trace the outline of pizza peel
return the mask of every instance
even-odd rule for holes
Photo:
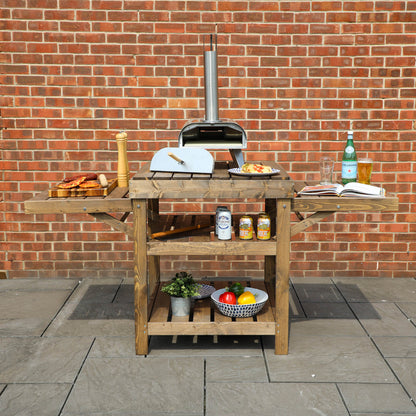
[[[207,150],[200,148],[186,148],[182,147],[180,148],[168,147],[160,150],[153,156],[150,166],[150,171],[159,172],[170,172],[193,173],[199,173],[212,174],[214,167],[214,160],[211,154]]]

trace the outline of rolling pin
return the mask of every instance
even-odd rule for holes
[[[118,187],[129,187],[129,170],[127,156],[127,133],[121,130],[116,136],[118,151],[118,167],[117,171]]]

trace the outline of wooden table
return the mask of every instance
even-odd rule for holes
[[[342,211],[394,211],[398,209],[398,201],[396,197],[376,198],[304,197],[295,199],[295,191],[305,184],[293,181],[280,166],[272,165],[282,170],[279,175],[255,177],[230,176],[225,163],[217,164],[213,174],[156,173],[150,172],[148,164],[131,179],[129,188],[116,188],[109,196],[98,198],[48,198],[47,190],[25,203],[26,213],[87,213],[134,238],[134,285],[136,353],[142,355],[148,354],[148,336],[156,335],[275,335],[275,354],[288,354],[290,238],[331,214]],[[160,256],[185,255],[264,255],[264,281],[251,281],[246,284],[268,291],[269,299],[262,311],[253,318],[232,319],[219,314],[209,299],[197,300],[190,317],[178,318],[170,316],[169,297],[160,292]],[[253,199],[264,200],[265,211],[271,216],[273,235],[270,241],[244,241],[237,238],[227,241],[220,241],[214,236],[213,229],[215,220],[213,215],[164,215],[159,212],[159,202],[164,199],[217,199],[220,206],[223,199]],[[164,238],[151,238],[155,233],[173,228],[194,227],[201,223],[203,228]],[[124,222],[129,212],[133,212],[133,228]],[[291,211],[297,212],[298,221],[291,225]],[[226,282],[210,282],[218,287],[224,287]],[[125,212],[120,218],[108,213]],[[305,218],[301,213],[313,213]]]

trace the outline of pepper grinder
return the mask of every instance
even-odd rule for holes
[[[119,187],[128,187],[129,176],[129,172],[127,156],[127,133],[121,130],[116,136],[118,151],[118,170],[117,174],[118,184]]]

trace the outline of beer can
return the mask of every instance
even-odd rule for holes
[[[230,210],[226,209],[224,210],[220,210],[218,213],[218,222],[217,220],[218,228],[218,239],[221,240],[229,240],[231,239],[232,229],[232,218]]]
[[[239,238],[243,240],[249,240],[253,239],[253,221],[251,217],[247,215],[245,215],[240,218],[239,227]]]
[[[260,213],[258,218],[257,225],[257,239],[260,240],[269,240],[271,237],[271,224],[269,215],[265,213]]]
[[[218,235],[218,216],[220,211],[226,211],[229,209],[225,206],[218,206],[216,209],[215,226],[215,235]]]

